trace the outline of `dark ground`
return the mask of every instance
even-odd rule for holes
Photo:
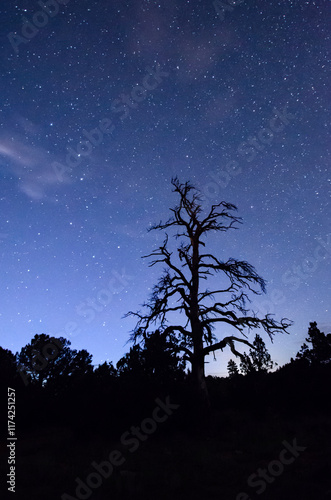
[[[268,500],[331,500],[331,417],[321,413],[305,415],[296,414],[286,415],[272,411],[262,416],[250,411],[228,410],[214,410],[210,418],[200,425],[185,430],[183,426],[171,425],[171,418],[175,423],[175,416],[170,417],[169,423],[155,432],[132,453],[119,442],[120,433],[117,440],[94,430],[86,439],[67,427],[44,426],[34,430],[18,433],[16,482],[17,492],[9,496],[18,500],[50,500],[61,499],[61,495],[65,492],[75,498],[75,478],[79,477],[84,481],[93,470],[91,463],[106,460],[112,450],[122,450],[126,461],[90,495],[84,497],[99,500],[136,498],[153,499],[245,500],[258,498]],[[271,461],[277,460],[284,447],[283,440],[291,444],[295,438],[299,447],[306,447],[292,463],[284,466],[284,471],[273,480],[260,495],[256,493],[259,488],[247,485],[248,477],[261,468],[267,468]],[[1,477],[5,476],[7,451],[5,441],[1,441]]]

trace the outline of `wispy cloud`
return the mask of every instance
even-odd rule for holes
[[[18,183],[18,188],[30,198],[34,200],[39,200],[43,199],[48,195],[47,190],[54,185],[58,184],[58,180],[54,171],[51,166],[53,160],[50,153],[38,145],[32,140],[29,144],[24,136],[16,133],[9,136],[8,133],[0,135],[0,155],[7,160],[6,166],[12,175],[16,176]]]

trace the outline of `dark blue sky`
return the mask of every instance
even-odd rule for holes
[[[38,332],[70,338],[73,348],[86,348],[93,356],[94,365],[106,359],[116,362],[130,347],[125,345],[135,321],[121,318],[129,310],[136,310],[147,298],[163,268],[149,268],[144,256],[163,240],[162,235],[145,232],[151,224],[167,219],[177,199],[171,192],[170,179],[177,174],[182,182],[189,180],[202,190],[206,205],[223,200],[236,204],[243,223],[239,230],[211,237],[209,250],[224,259],[231,257],[248,260],[268,282],[267,295],[254,303],[255,311],[275,313],[277,318],[287,317],[295,321],[290,334],[276,337],[273,345],[265,339],[273,359],[282,365],[296,354],[304,340],[310,321],[316,321],[322,331],[331,332],[330,302],[331,229],[330,224],[330,165],[328,123],[328,50],[330,46],[330,9],[327,1],[287,1],[223,2],[167,0],[163,2],[135,1],[49,1],[42,11],[40,1],[1,1],[1,92],[0,161],[1,345],[16,352]],[[207,373],[224,375],[229,354],[224,352],[207,365]],[[217,333],[220,339],[230,332],[220,329]]]

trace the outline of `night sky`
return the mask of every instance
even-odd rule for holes
[[[41,1],[1,1],[0,239],[1,273],[0,345],[15,352],[30,341],[37,332],[69,338],[74,349],[87,349],[93,356],[93,365],[107,360],[116,363],[132,345],[127,343],[135,318],[122,319],[126,312],[139,309],[161,274],[163,266],[148,268],[148,259],[140,259],[164,240],[162,232],[146,232],[152,224],[167,220],[178,198],[171,190],[171,178],[177,175],[182,183],[189,180],[202,191],[206,206],[223,200],[235,204],[244,222],[238,230],[211,236],[208,250],[224,260],[232,257],[249,261],[267,282],[267,296],[253,302],[254,310],[294,320],[290,335],[277,335],[273,344],[263,335],[273,360],[283,365],[300,349],[312,320],[326,333],[331,332],[330,301],[331,230],[330,225],[330,175],[328,121],[328,50],[330,46],[329,1],[239,1],[227,2],[165,0],[161,2],[111,0],[66,0],[50,1],[41,14]],[[208,357],[207,374],[224,376],[231,353],[226,352]],[[220,339],[230,331],[219,328],[216,333]],[[262,331],[251,331],[250,339]]]

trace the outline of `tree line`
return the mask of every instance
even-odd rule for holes
[[[268,373],[274,366],[261,335],[256,333],[253,343],[248,340],[247,332],[262,330],[272,340],[275,334],[288,334],[293,322],[285,317],[277,321],[270,313],[262,317],[250,308],[251,296],[266,293],[266,282],[248,261],[212,254],[207,248],[208,239],[238,228],[242,221],[236,214],[237,206],[224,201],[204,208],[202,195],[190,182],[180,183],[177,177],[172,180],[173,191],[180,201],[170,210],[172,214],[168,220],[154,225],[149,230],[165,231],[164,242],[145,257],[152,258],[148,266],[163,265],[163,271],[148,300],[142,304],[142,310],[128,312],[127,316],[133,316],[138,320],[130,338],[133,344],[129,352],[114,365],[106,362],[96,367],[92,366],[92,356],[84,349],[78,351],[70,348],[71,342],[63,337],[56,339],[45,334],[37,335],[15,355],[4,349],[0,350],[1,383],[14,380],[21,385],[23,392],[41,401],[59,416],[59,409],[66,402],[74,416],[91,415],[91,404],[103,412],[102,400],[111,408],[113,402],[122,407],[122,412],[139,409],[144,401],[173,391],[194,414],[207,413],[221,400],[230,404],[240,399],[253,408],[258,394],[266,390],[265,384],[282,380],[285,373],[300,384],[294,390],[298,394],[302,392],[302,376],[316,376],[314,397],[319,393],[320,377],[330,375],[331,334],[326,335],[318,330],[316,322],[310,324],[307,338],[296,357],[287,367]],[[233,358],[228,363],[229,381],[205,376],[205,356],[229,348],[239,362],[239,368]],[[250,348],[249,353],[241,352],[238,346]],[[172,239],[180,243],[171,247],[169,233]],[[279,387],[277,382],[272,390],[277,392]],[[74,403],[81,409],[78,415]],[[267,380],[265,375],[274,375]],[[58,408],[52,404],[57,400]]]
[[[144,342],[132,346],[129,350],[115,365],[111,362],[105,362],[96,366],[92,365],[92,355],[85,350],[72,349],[69,340],[62,338],[57,339],[45,334],[37,335],[15,355],[11,351],[0,347],[0,386],[4,391],[6,387],[15,385],[21,409],[18,413],[23,427],[38,423],[68,425],[85,434],[87,428],[116,429],[126,422],[130,424],[133,418],[143,416],[146,410],[156,397],[165,397],[170,394],[175,401],[180,403],[183,421],[187,423],[187,415],[196,416],[201,411],[192,380],[192,372],[186,367],[186,363],[161,330],[157,330],[145,337]],[[232,358],[228,363],[228,377],[207,376],[206,381],[212,408],[217,409],[228,407],[263,412],[272,409],[303,409],[324,408],[330,404],[331,356],[331,335],[320,331],[315,321],[309,325],[307,338],[293,360],[280,367],[273,362],[262,338],[257,334],[252,344],[253,348],[242,354],[239,367]]]
[[[177,353],[176,348],[162,331],[157,330],[146,336],[142,344],[135,344],[114,366],[113,362],[105,362],[96,366],[92,365],[92,355],[86,350],[80,350],[72,349],[70,340],[61,337],[57,339],[45,334],[36,334],[30,342],[14,355],[11,351],[0,347],[0,366],[2,382],[23,384],[46,389],[56,394],[76,381],[92,376],[97,380],[113,378],[125,380],[132,378],[143,377],[159,384],[189,380],[192,374],[186,367],[186,361]],[[291,358],[290,364],[294,366],[316,367],[331,364],[331,335],[320,331],[316,322],[311,322],[308,329],[308,335],[295,358]],[[250,350],[241,354],[239,367],[233,359],[229,360],[227,367],[229,378],[233,378],[241,374],[245,376],[254,373],[267,373],[278,365],[272,359],[261,336],[256,334]]]

